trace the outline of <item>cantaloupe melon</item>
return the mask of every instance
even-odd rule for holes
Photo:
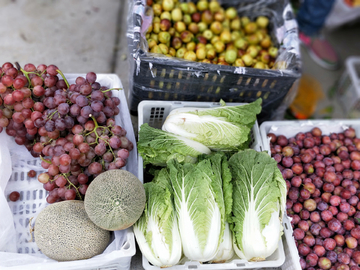
[[[55,203],[48,206],[41,211],[36,218],[34,232],[35,241],[39,249],[47,256],[52,259],[59,261],[68,261],[86,259],[102,253],[109,243],[110,237],[110,232],[100,228],[93,223],[86,214],[83,201],[70,200]]]
[[[125,229],[133,225],[140,217],[145,207],[146,197],[143,185],[137,177],[131,173],[125,170],[109,170],[98,175],[89,185],[84,199],[85,209],[90,219],[98,226],[104,229],[112,231]]]

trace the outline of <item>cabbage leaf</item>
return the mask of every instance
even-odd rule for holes
[[[277,167],[277,162],[266,153],[248,149],[235,154],[230,158],[229,163],[230,168],[233,178],[233,214],[231,227],[233,234],[234,249],[237,255],[241,258],[250,261],[259,261],[264,260],[276,250],[283,230],[282,223],[282,218],[285,210],[286,196],[286,185],[281,173]]]
[[[251,103],[237,106],[222,106],[210,108],[182,108],[171,112],[166,119],[162,127],[163,130],[182,136],[201,143],[213,150],[218,151],[230,151],[248,148],[250,131],[256,120],[256,116],[261,112],[261,105],[262,99],[260,98]]]
[[[169,267],[177,264],[181,258],[182,254],[182,248],[176,215],[173,203],[173,193],[169,179],[169,174],[165,168],[158,172],[153,181],[144,184],[147,200],[145,209],[142,215],[133,226],[135,236],[140,249],[142,253],[147,259],[151,263],[156,266],[163,267]]]
[[[211,152],[209,148],[198,142],[158,129],[150,127],[146,122],[145,124],[141,125],[139,133],[139,139],[137,145],[139,154],[142,156],[144,166],[149,163],[155,165],[162,166],[166,166],[166,162],[171,159],[175,159],[181,163],[194,163],[197,161],[197,157],[201,154],[210,154]]]

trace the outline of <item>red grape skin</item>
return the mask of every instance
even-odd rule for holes
[[[20,196],[20,193],[16,191],[14,191],[10,193],[9,196],[9,200],[14,202],[18,200],[19,200]]]

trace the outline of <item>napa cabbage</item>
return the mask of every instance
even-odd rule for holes
[[[139,154],[143,157],[143,165],[150,164],[161,166],[166,166],[166,162],[171,159],[175,159],[181,163],[194,163],[197,161],[197,157],[202,154],[210,154],[211,152],[209,148],[200,143],[181,136],[164,131],[163,130],[150,127],[146,122],[145,124],[141,125],[138,137],[139,139],[137,145]]]
[[[185,108],[177,109],[171,112],[166,119],[162,127],[163,130],[199,142],[203,144],[212,150],[217,151],[229,151],[249,148],[250,132],[256,120],[256,115],[261,112],[261,97],[255,101],[251,103],[237,106],[222,106],[210,108]]]
[[[286,185],[281,173],[277,167],[277,162],[266,153],[248,149],[234,154],[229,160],[229,164],[233,179],[233,213],[231,227],[233,234],[233,244],[236,254],[241,258],[250,261],[263,261],[277,249],[283,230],[282,223],[282,218],[285,210],[286,198]]]
[[[134,233],[141,252],[147,259],[152,264],[159,267],[169,267],[177,264],[182,256],[182,246],[178,227],[177,218],[173,203],[173,193],[169,179],[169,175],[166,169],[161,169],[156,175],[153,181],[144,184],[147,199],[145,209],[142,215],[133,226]]]
[[[178,221],[184,254],[188,259],[203,262],[210,261],[216,256],[224,234],[227,209],[232,207],[224,205],[232,201],[225,198],[223,189],[227,190],[231,188],[223,185],[230,185],[231,181],[227,180],[223,181],[223,178],[227,179],[231,178],[230,171],[224,174],[222,167],[227,165],[227,160],[223,154],[217,153],[201,160],[195,164],[181,164],[173,159],[167,163],[169,171],[170,178],[174,192],[174,201],[176,212],[178,216]]]

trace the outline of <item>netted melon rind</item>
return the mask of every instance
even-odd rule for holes
[[[143,185],[137,177],[128,171],[122,170],[109,170],[97,176],[88,187],[86,193],[84,202],[86,211],[90,219],[98,226],[104,229],[112,231],[125,229],[133,225],[139,218],[144,210],[146,199],[145,191]]]
[[[93,223],[86,214],[83,201],[70,200],[59,202],[49,205],[40,212],[36,219],[34,233],[35,241],[39,249],[49,258],[59,261],[69,261],[87,259],[102,253],[109,243],[110,237],[110,232],[100,228]]]

